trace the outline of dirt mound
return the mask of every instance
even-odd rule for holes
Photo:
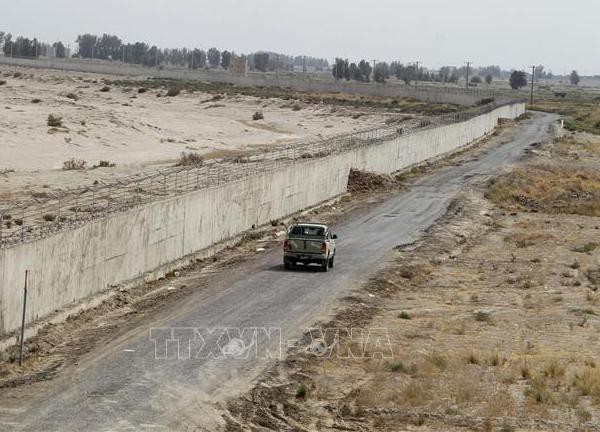
[[[352,193],[378,192],[388,190],[397,189],[401,184],[398,178],[387,175],[351,169],[350,172],[348,182],[348,191]]]

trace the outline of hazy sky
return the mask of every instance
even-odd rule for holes
[[[468,60],[478,65],[497,64],[507,68],[524,68],[532,64],[543,64],[556,73],[563,73],[574,68],[585,74],[600,73],[600,0],[573,0],[567,1],[545,0],[425,0],[211,0],[1,0],[0,29],[48,41],[62,40],[73,45],[77,34],[85,32],[118,34],[125,42],[141,40],[163,47],[192,47],[207,48],[214,46],[239,52],[249,52],[261,49],[300,55],[314,55],[332,60],[335,56],[411,62],[418,60],[428,66],[459,65]]]

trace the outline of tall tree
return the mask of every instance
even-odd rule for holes
[[[206,67],[207,63],[207,56],[205,50],[195,49],[188,54],[188,62],[189,68],[196,69],[202,69]]]
[[[523,71],[516,71],[516,70],[512,72],[512,73],[509,80],[509,83],[512,89],[519,89],[527,85],[528,83],[526,73]]]
[[[379,63],[378,65],[377,63],[374,72],[374,78],[375,82],[380,83],[385,83],[386,79],[386,68],[387,64],[385,63]]]
[[[219,50],[218,49],[214,47],[209,49],[207,54],[208,60],[209,63],[212,68],[216,68],[219,66],[221,58],[221,54]]]
[[[580,77],[577,71],[575,70],[573,70],[570,75],[570,81],[572,85],[578,85],[580,81]]]
[[[269,54],[265,52],[258,52],[253,55],[253,58],[254,68],[262,72],[266,72],[268,70],[269,58]]]
[[[348,59],[336,58],[332,71],[334,78],[337,80],[343,79],[350,80],[351,76],[350,73],[350,67]]]
[[[369,82],[372,70],[372,68],[369,62],[363,59],[359,62],[358,67],[360,70],[362,74],[363,80],[365,82]]]
[[[96,45],[94,57],[97,58],[107,60],[115,60],[121,57],[122,53],[121,49],[122,45],[121,39],[116,36],[107,34],[103,34],[96,42]]]
[[[359,81],[359,82],[363,80],[362,78],[362,74],[356,63],[352,62],[349,66],[349,72],[351,80]]]
[[[64,45],[62,42],[58,41],[59,42],[55,42],[52,46],[54,50],[54,56],[58,58],[65,58],[66,54],[66,50]]]
[[[493,76],[491,74],[487,74],[485,78],[486,83],[489,85],[491,84],[493,80]]]
[[[225,69],[229,69],[231,65],[232,52],[228,51],[228,50],[224,50],[221,54],[221,66]]]
[[[3,51],[5,56],[9,56],[12,54],[13,48],[12,33],[8,33],[4,35],[4,40]]]
[[[542,65],[537,65],[535,69],[535,77],[536,81],[538,81],[546,77],[545,67]]]
[[[78,35],[76,42],[78,43],[78,55],[83,58],[91,58],[95,55],[95,51],[98,38],[95,35],[89,34]]]

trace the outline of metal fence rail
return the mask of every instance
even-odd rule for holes
[[[101,183],[60,192],[44,199],[35,199],[22,203],[0,203],[0,248],[5,248],[23,242],[41,238],[61,230],[76,227],[102,217],[150,202],[245,179],[250,176],[273,171],[292,164],[301,163],[308,159],[321,158],[354,150],[361,147],[374,145],[423,130],[464,121],[493,110],[502,105],[491,104],[467,111],[411,121],[396,125],[368,129],[317,140],[292,143],[279,150],[251,156],[217,159],[208,161],[200,165],[164,169],[148,174],[135,175],[108,183]]]

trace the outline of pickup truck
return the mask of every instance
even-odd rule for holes
[[[323,224],[313,223],[300,223],[292,225],[288,228],[285,241],[283,246],[284,250],[284,255],[283,262],[286,269],[294,268],[299,263],[304,265],[313,264],[319,264],[322,271],[327,272],[329,268],[333,268],[334,264],[336,249],[335,241],[338,235],[332,233],[329,227]]]

